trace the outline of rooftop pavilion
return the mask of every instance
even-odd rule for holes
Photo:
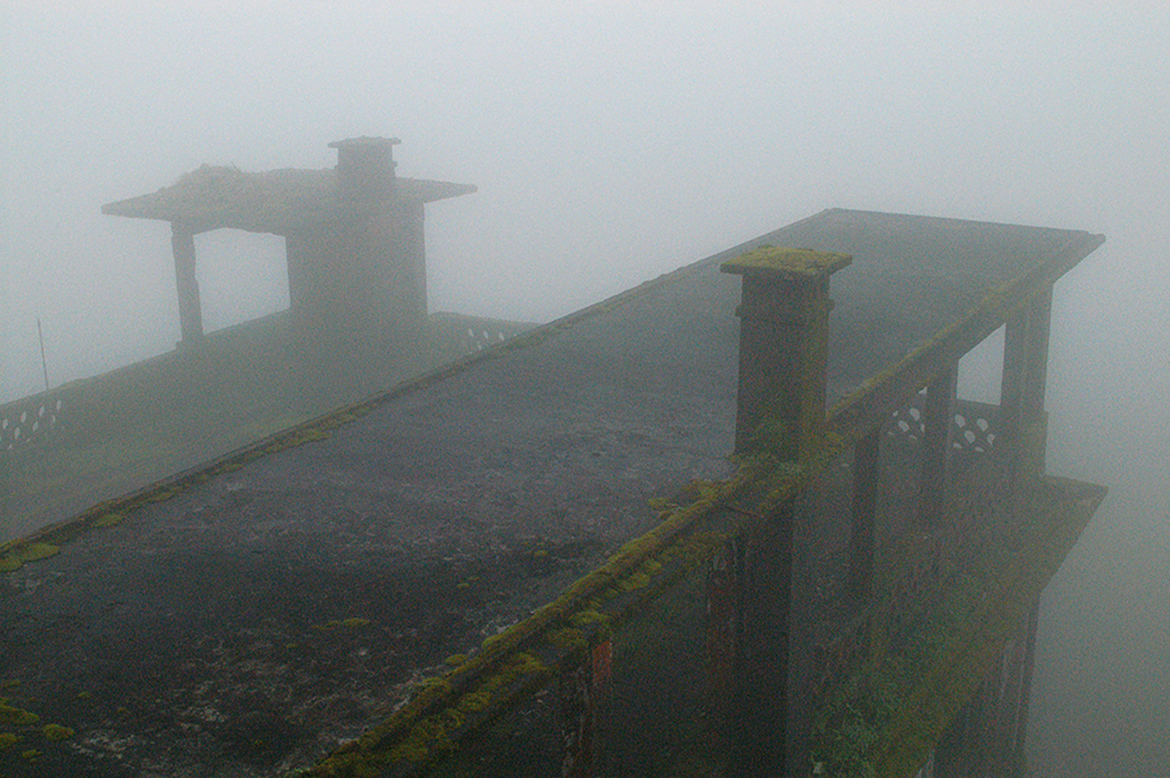
[[[223,227],[286,237],[290,307],[319,331],[383,333],[426,316],[426,274],[423,230],[424,204],[476,192],[476,186],[442,181],[397,177],[393,149],[400,139],[362,136],[329,143],[338,153],[337,168],[321,170],[287,169],[248,173],[234,167],[204,165],[179,177],[175,184],[152,193],[102,205],[103,214],[170,222],[182,340],[187,344],[197,343],[204,333],[196,271],[194,235]]]

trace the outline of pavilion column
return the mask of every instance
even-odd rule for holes
[[[182,345],[192,345],[199,342],[204,334],[201,312],[200,294],[196,277],[196,263],[194,241],[195,232],[190,225],[177,221],[172,221],[172,245],[174,260]]]
[[[804,745],[801,701],[789,684],[796,647],[792,643],[793,530],[798,507],[787,503],[773,514],[762,518],[727,548],[709,577],[709,650],[713,663],[711,680],[724,686],[713,691],[715,713],[723,720],[715,724],[730,754],[725,775],[737,778],[760,778],[793,774],[799,769]],[[770,454],[783,461],[799,463],[818,451],[824,434],[830,274],[849,264],[851,256],[801,249],[762,247],[724,264],[722,271],[742,275],[740,362],[736,448],[738,454]]]

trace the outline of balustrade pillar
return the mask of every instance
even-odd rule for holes
[[[730,546],[711,569],[708,585],[709,613],[709,644],[712,684],[713,720],[729,755],[726,775],[748,778],[779,776],[795,770],[794,700],[790,687],[791,607],[794,507],[788,504],[757,522]],[[783,461],[800,463],[818,450],[824,433],[828,319],[832,304],[828,296],[830,274],[850,263],[849,255],[764,246],[722,265],[722,271],[743,276],[742,301],[737,313],[741,320],[739,389],[735,452],[741,454],[768,453]]]
[[[827,357],[828,321],[832,303],[828,296],[830,275],[852,262],[849,255],[800,249],[761,247],[722,265],[722,272],[743,275],[742,300],[737,313],[741,320],[739,382],[736,439],[736,452],[770,451],[782,460],[800,461],[819,445],[825,422],[825,372]]]
[[[707,652],[708,686],[706,704],[708,718],[714,740],[725,747],[730,737],[730,721],[735,702],[738,631],[743,619],[741,594],[743,557],[741,553],[743,545],[733,538],[714,556],[708,565],[706,587],[707,615]]]

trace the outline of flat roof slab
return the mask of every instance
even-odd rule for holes
[[[830,392],[839,397],[964,314],[991,289],[1096,236],[1066,231],[834,210],[777,230],[373,399],[321,434],[305,434],[301,445],[259,444],[146,494],[131,510],[108,509],[121,523],[83,532],[55,555],[6,574],[0,590],[0,679],[12,704],[77,731],[74,738],[41,748],[38,767],[0,753],[5,771],[54,769],[94,775],[259,775],[309,763],[400,703],[419,674],[525,616],[659,519],[647,500],[673,495],[690,480],[719,478],[731,472],[738,356],[739,279],[718,272],[721,263],[763,243],[849,254],[854,262],[832,276]]]

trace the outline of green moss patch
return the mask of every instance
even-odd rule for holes
[[[9,705],[6,699],[0,698],[0,724],[11,726],[21,726],[37,724],[40,720],[37,715],[26,710],[13,706]]]
[[[56,724],[47,724],[42,729],[42,733],[47,740],[55,742],[69,739],[75,736],[75,731],[71,728]]]
[[[60,550],[59,546],[41,542],[28,542],[26,543],[17,543],[10,546],[0,558],[0,572],[6,572],[18,569],[26,563],[45,559],[56,555]]]
[[[850,264],[853,259],[850,255],[799,248],[776,247],[766,244],[722,264],[721,268],[722,272],[744,275],[773,275],[793,277],[810,277],[830,274]]]
[[[825,775],[891,778],[913,774],[999,659],[1003,648],[1073,545],[1104,495],[1102,488],[1047,478],[1030,486],[1018,519],[993,531],[994,522],[975,524],[960,533],[928,582],[916,577],[915,569],[928,569],[933,553],[929,544],[917,550],[912,543],[900,544],[894,555],[903,559],[900,570],[886,576],[884,592],[855,634],[864,651],[856,654],[844,676],[823,691],[813,723],[813,761]]]
[[[125,518],[125,514],[118,512],[109,512],[101,515],[90,522],[90,526],[96,528],[115,526],[123,522]]]

